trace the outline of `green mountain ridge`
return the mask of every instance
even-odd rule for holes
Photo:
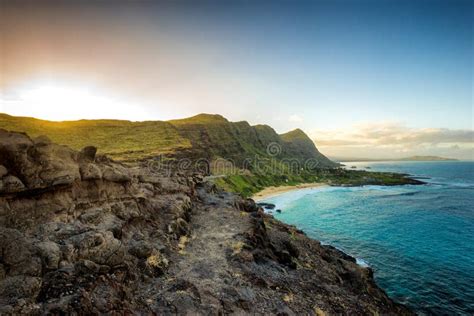
[[[319,152],[313,142],[304,132],[299,129],[280,135],[272,128],[266,125],[259,125],[251,126],[247,121],[231,122],[219,114],[201,114],[188,118],[166,121],[154,121],[134,122],[122,120],[86,120],[55,122],[26,117],[17,117],[4,114],[0,114],[0,127],[7,130],[25,132],[33,137],[45,135],[55,142],[66,145],[78,150],[86,146],[91,145],[98,147],[100,153],[111,155],[114,159],[127,161],[144,159],[162,154],[180,157],[180,156],[209,159],[222,158],[231,160],[239,167],[244,167],[247,159],[257,156],[265,158],[289,159],[301,161],[308,159],[316,159],[319,167],[325,168],[338,166]],[[266,152],[271,144],[276,152],[272,153]]]

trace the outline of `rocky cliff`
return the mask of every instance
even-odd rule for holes
[[[310,239],[294,227],[283,224],[262,212],[253,201],[218,190],[197,174],[176,174],[166,176],[139,164],[132,168],[97,154],[95,147],[87,147],[79,152],[53,143],[45,137],[32,139],[25,134],[0,130],[0,314],[98,314],[102,313],[131,314],[190,314],[262,313],[286,315],[301,314],[323,315],[338,314],[411,314],[407,309],[393,302],[374,283],[371,270],[356,265],[354,259],[332,248]]]
[[[247,121],[235,122],[231,122],[219,115],[200,114],[191,118],[180,120],[168,121],[176,127],[183,138],[190,139],[193,150],[197,152],[199,157],[206,157],[211,159],[215,157],[219,157],[231,160],[239,167],[243,167],[243,161],[247,160],[256,156],[263,158],[270,157],[277,160],[292,159],[300,161],[304,161],[308,159],[313,159],[318,162],[319,168],[329,168],[338,166],[339,165],[331,161],[319,152],[314,143],[302,130],[298,129],[281,135],[277,134],[274,129],[267,125],[261,125],[251,126]]]

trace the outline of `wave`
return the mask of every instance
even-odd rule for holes
[[[341,252],[355,259],[357,265],[362,266],[360,267],[368,268],[370,267],[369,263],[365,260],[361,258],[356,257],[352,255],[343,249],[337,246],[335,246],[332,244],[323,241],[319,241],[322,246],[329,246],[336,249]]]
[[[360,266],[366,268],[370,267],[370,266],[364,259],[358,258],[354,258],[356,259],[356,263]]]
[[[380,198],[388,198],[404,196],[413,196],[421,193],[421,191],[416,191],[412,192],[407,192],[396,194],[391,194],[383,196],[378,197]]]

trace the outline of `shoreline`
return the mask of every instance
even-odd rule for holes
[[[290,186],[277,186],[268,187],[257,193],[251,197],[257,203],[258,203],[267,198],[274,197],[280,195],[284,193],[293,191],[301,189],[313,188],[326,187],[331,185],[325,183],[303,183],[298,185]],[[344,256],[351,257],[356,264],[362,268],[371,269],[370,264],[365,260],[363,258],[357,257],[345,251],[338,246],[307,236],[310,238],[320,243],[322,247],[327,247],[332,248],[342,253]],[[268,211],[264,211],[268,214],[273,214],[273,210]],[[290,225],[279,219],[275,219],[287,225]]]
[[[329,186],[327,183],[303,183],[301,184],[289,186],[274,186],[268,187],[254,194],[251,198],[255,201],[257,202],[272,197],[288,192],[301,189],[312,188],[322,187]]]
[[[268,187],[258,192],[251,197],[256,203],[268,198],[277,196],[287,192],[289,192],[301,189],[313,188],[326,187],[331,185],[325,183],[303,183],[298,185],[290,186],[276,186]],[[343,250],[337,246],[308,236],[310,238],[320,243],[322,247],[327,247],[332,248],[340,252],[345,256],[352,258],[355,263],[362,268],[368,269],[372,269],[369,263],[365,260],[363,258],[357,257]],[[288,224],[278,219],[278,220],[288,226]],[[272,214],[273,212],[268,213]]]

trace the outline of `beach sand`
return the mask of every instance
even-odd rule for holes
[[[287,186],[269,187],[257,193],[252,196],[252,199],[256,201],[260,201],[280,194],[290,191],[307,188],[314,188],[318,187],[327,186],[327,184],[323,183],[305,183],[301,184],[292,186]]]

